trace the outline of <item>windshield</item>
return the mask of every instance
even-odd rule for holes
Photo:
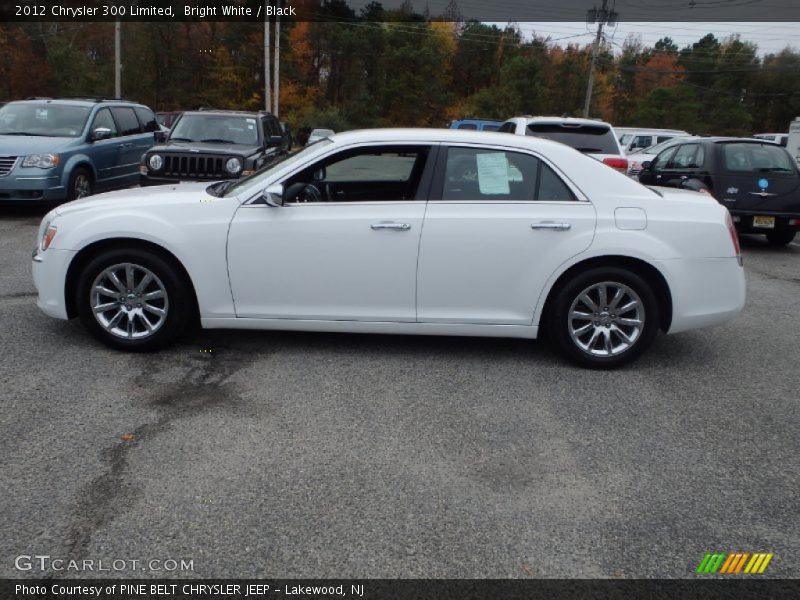
[[[325,139],[294,154],[283,156],[269,163],[253,174],[240,180],[225,190],[223,196],[227,197],[236,195],[242,191],[252,186],[256,187],[263,181],[271,176],[277,169],[286,167],[296,162],[301,162],[308,154],[315,153],[321,148],[334,142]]]
[[[258,136],[255,117],[248,117],[236,115],[184,114],[173,127],[169,140],[175,141],[218,143],[224,144],[258,145]]]
[[[0,109],[0,135],[19,135],[61,137],[77,137],[81,135],[90,111],[89,107],[71,105],[21,102],[7,104]]]
[[[657,154],[667,147],[685,138],[681,137],[674,137],[676,138],[671,138],[660,143],[644,148],[637,149],[632,153],[639,154]]]
[[[607,125],[597,124],[581,124],[577,125],[556,123],[531,123],[527,125],[526,135],[548,139],[566,144],[582,152],[590,154],[621,154],[612,130]]]

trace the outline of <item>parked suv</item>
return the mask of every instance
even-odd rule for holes
[[[500,128],[499,132],[512,133],[518,135],[525,135],[549,139],[566,144],[586,154],[623,173],[627,173],[628,167],[628,161],[618,141],[618,137],[611,125],[600,120],[560,117],[535,117],[527,116],[509,119]]]
[[[778,144],[747,138],[689,138],[660,152],[652,162],[644,162],[638,177],[641,184],[683,188],[707,192],[728,208],[739,232],[765,234],[770,244],[785,245],[793,240],[800,225],[800,173],[797,165],[787,151]]]
[[[452,129],[460,129],[484,131],[498,131],[503,122],[501,121],[482,119],[462,119],[450,121],[447,128]]]
[[[235,179],[251,174],[277,157],[288,152],[290,145],[289,137],[273,114],[262,112],[226,111],[218,110],[185,111],[174,124],[165,142],[153,147],[141,158],[140,175],[140,185],[154,185],[188,181]]]
[[[131,186],[138,183],[138,168],[141,155],[155,143],[155,134],[160,128],[152,111],[144,105],[121,100],[57,98],[9,102],[0,109],[0,202],[59,202],[76,199],[96,192]]]

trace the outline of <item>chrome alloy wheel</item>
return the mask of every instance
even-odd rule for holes
[[[140,339],[149,337],[161,328],[166,320],[169,308],[168,298],[165,286],[153,272],[143,266],[130,263],[120,263],[104,269],[93,282],[90,294],[90,302],[93,313],[98,323],[107,331],[117,337],[127,339]]]
[[[568,317],[568,327],[572,341],[582,350],[588,354],[599,357],[613,357],[621,354],[633,346],[642,333],[645,322],[645,311],[643,301],[632,288],[617,282],[604,281],[594,284],[584,289],[572,303]]]

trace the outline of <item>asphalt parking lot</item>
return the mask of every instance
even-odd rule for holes
[[[556,357],[544,344],[507,340],[286,333],[211,332],[156,355],[127,355],[104,348],[76,323],[52,320],[38,311],[29,267],[36,229],[43,212],[0,209],[0,568],[0,577],[110,575],[105,573],[14,568],[18,556],[45,555],[53,559],[107,561],[193,560],[191,572],[120,569],[111,575],[227,577],[494,577],[691,577],[705,552],[774,552],[766,576],[800,577],[798,424],[800,420],[800,244],[774,249],[757,237],[742,238],[749,291],[745,314],[723,327],[661,337],[636,365],[614,373],[579,370]]]

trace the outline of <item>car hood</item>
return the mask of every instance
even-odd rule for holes
[[[158,206],[182,204],[196,204],[202,199],[216,198],[205,192],[211,182],[199,182],[195,183],[180,184],[143,188],[134,188],[110,192],[91,196],[60,205],[55,210],[56,214],[60,216],[73,214],[79,212],[102,210],[110,208],[146,208],[152,206]]]
[[[173,142],[155,146],[148,151],[149,154],[157,153],[161,154],[176,153],[184,154],[189,153],[221,155],[229,155],[246,157],[258,152],[259,148],[257,145],[225,144],[218,143],[186,142]]]
[[[78,138],[6,135],[0,135],[0,155],[25,155],[37,153],[45,153],[58,152],[75,143]]]

